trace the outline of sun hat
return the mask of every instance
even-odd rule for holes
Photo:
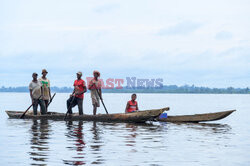
[[[96,70],[93,71],[93,76],[96,72],[98,75],[99,76],[100,76],[100,72]]]
[[[78,74],[82,76],[82,72],[79,71],[75,74]]]
[[[43,69],[42,71],[42,75],[44,73],[48,73],[46,69]]]

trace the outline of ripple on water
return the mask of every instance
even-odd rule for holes
[[[145,124],[121,123],[93,122],[47,121],[39,120],[35,121],[29,120],[8,119],[2,110],[0,118],[1,127],[0,144],[2,149],[0,153],[1,165],[91,165],[95,164],[100,165],[190,165],[249,165],[249,132],[248,117],[250,105],[249,102],[249,96],[230,96],[230,102],[224,103],[229,107],[228,105],[240,107],[239,111],[222,120],[215,123],[191,124],[177,124],[161,122],[156,122]],[[177,101],[172,108],[177,110],[171,110],[175,115],[174,111],[183,115],[187,107],[193,104],[192,95],[168,95],[162,94],[161,98],[157,98],[161,104],[167,100],[163,97],[172,98],[171,102]],[[196,95],[195,105],[205,109],[204,112],[212,111],[216,111],[218,106],[227,95],[205,95],[210,102],[198,100]],[[65,105],[56,104],[55,110],[61,110],[65,109]],[[58,94],[60,100],[64,98],[63,94]],[[180,99],[186,102],[182,105],[178,102]],[[244,100],[245,105],[241,106],[240,100]],[[203,113],[197,107],[196,113]],[[114,103],[114,107],[119,108],[121,106]],[[212,110],[207,109],[207,103],[211,103],[208,107]],[[140,94],[140,98],[143,98],[144,94]],[[8,108],[14,103],[9,103]],[[5,102],[11,101],[11,97]],[[216,101],[220,97],[220,103]]]

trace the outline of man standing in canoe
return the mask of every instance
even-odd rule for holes
[[[77,73],[77,78],[74,82],[73,87],[74,85],[74,89],[73,93],[67,101],[67,105],[68,113],[71,114],[72,114],[72,108],[77,105],[78,105],[79,113],[79,115],[83,115],[83,102],[84,94],[87,90],[86,86],[85,81],[81,79],[82,76],[82,72],[77,72],[76,75]]]
[[[48,72],[47,73],[46,69],[43,69],[42,72],[42,76],[43,77],[39,78],[39,82],[40,81],[42,85],[42,89],[44,97],[44,101],[46,108],[46,112],[48,112],[48,105],[49,101],[51,98],[50,85],[50,81],[46,76]]]
[[[33,114],[36,115],[37,115],[37,111],[38,105],[39,103],[41,110],[41,114],[46,114],[46,110],[45,105],[43,98],[42,85],[37,79],[38,74],[37,73],[33,73],[32,75],[33,79],[29,85],[30,95],[32,101],[33,107]]]
[[[100,99],[102,100],[101,82],[102,81],[98,80],[98,77],[100,77],[100,72],[95,70],[96,71],[93,71],[94,78],[89,82],[88,88],[91,92],[91,96],[93,108],[93,115],[96,115],[97,109],[97,107],[100,107]]]
[[[125,108],[125,113],[129,113],[138,111],[138,105],[136,100],[135,102],[136,98],[136,94],[132,94],[131,96],[131,100],[127,102],[126,109]]]

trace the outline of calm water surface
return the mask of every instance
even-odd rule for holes
[[[3,165],[181,165],[185,166],[204,165],[225,165],[230,166],[239,165],[250,166],[250,127],[249,122],[250,118],[250,95],[221,95],[199,94],[138,94],[139,109],[145,109],[158,108],[168,106],[170,107],[169,115],[173,115],[190,114],[223,111],[233,109],[238,110],[226,118],[218,121],[202,124],[184,124],[162,123],[157,122],[142,124],[95,122],[84,122],[80,121],[68,122],[62,121],[38,120],[8,119],[5,110],[25,110],[30,104],[29,93],[0,93],[0,164]],[[115,113],[124,112],[126,101],[130,99],[130,94],[104,94],[103,97],[107,108],[110,113]],[[65,112],[66,102],[69,94],[62,93],[56,95],[53,102],[50,106],[50,111]],[[91,102],[89,94],[86,94],[84,102],[84,113],[91,114],[92,110]],[[106,113],[102,107],[97,111],[100,113]],[[77,113],[77,107],[72,110]]]

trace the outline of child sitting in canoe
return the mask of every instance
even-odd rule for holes
[[[125,113],[130,113],[139,111],[138,110],[138,105],[136,100],[135,102],[136,98],[136,94],[132,94],[131,96],[131,100],[127,102],[126,109],[125,108]]]

